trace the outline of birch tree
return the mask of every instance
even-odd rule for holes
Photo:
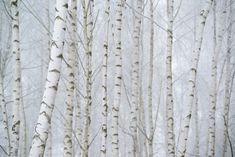
[[[143,95],[144,90],[143,87],[143,74],[144,68],[143,64],[144,60],[144,52],[145,52],[143,47],[145,41],[143,41],[144,32],[143,27],[144,29],[144,23],[145,22],[141,22],[140,39],[140,56],[140,60],[139,83],[139,101],[138,118],[138,126],[140,127],[138,132],[138,146],[139,156],[142,157],[147,157],[148,149],[148,135],[146,122],[145,105]],[[145,9],[145,7],[142,8],[142,12],[144,15]],[[145,134],[144,134],[140,131],[142,130],[146,132]],[[142,15],[141,19],[142,17],[141,21],[143,21],[144,17]]]
[[[66,85],[66,91],[67,93],[65,102],[66,106],[66,110],[65,119],[66,123],[65,124],[65,130],[64,135],[65,133],[64,140],[64,157],[72,157],[73,155],[72,133],[73,116],[74,102],[74,87],[75,89],[74,80],[74,71],[75,63],[76,43],[76,29],[77,9],[77,0],[72,0],[69,2],[68,9],[68,32],[69,36],[68,40],[68,46],[66,72],[66,76],[67,80]]]
[[[188,84],[187,95],[185,110],[185,115],[183,116],[183,120],[181,128],[180,136],[179,141],[177,152],[177,157],[184,157],[186,152],[186,142],[187,144],[189,130],[193,103],[195,91],[195,86],[197,71],[198,63],[201,50],[201,48],[203,36],[204,29],[206,21],[208,15],[213,2],[213,0],[206,0],[204,5],[201,10],[197,20],[196,27],[195,42],[194,49],[192,55],[191,68],[190,68]]]
[[[112,157],[119,157],[119,135],[118,131],[119,123],[119,110],[121,99],[121,92],[122,72],[122,56],[121,52],[122,48],[121,40],[122,24],[122,16],[123,0],[117,0],[115,4],[115,15],[114,30],[115,28],[114,36],[115,56],[115,72],[114,85],[115,83],[114,92],[114,100],[112,108],[112,126],[111,124],[112,138],[111,145]]]
[[[153,22],[154,18],[153,9],[153,0],[150,0],[150,16],[151,20],[150,27],[150,49],[149,62],[150,60],[149,67],[149,74],[148,91],[148,117],[149,125],[148,146],[148,157],[153,157],[153,138],[154,134],[153,119],[153,112],[152,110],[153,106],[152,97],[152,93],[153,75],[153,58],[154,40],[154,27]]]
[[[216,6],[216,1],[214,1],[214,52],[212,58],[211,77],[212,81],[212,85],[210,97],[210,103],[209,120],[208,139],[208,149],[207,156],[210,157],[214,157],[215,155],[215,117],[217,98],[217,63],[219,52],[221,51],[221,47],[223,39],[223,34],[225,29],[225,25],[224,25],[226,17],[226,0],[224,3],[223,10],[220,15],[220,21],[221,21],[218,27],[218,34],[216,27],[217,29]]]
[[[167,141],[167,153],[169,157],[174,157],[175,155],[175,146],[174,127],[174,113],[173,102],[172,83],[172,59],[173,39],[173,22],[174,0],[167,0],[167,15],[168,19],[167,24],[167,47],[166,66],[166,77],[167,81],[166,94],[166,110],[167,130],[167,137],[166,135]]]
[[[104,50],[103,56],[102,71],[102,108],[103,106],[102,113],[102,132],[101,151],[101,157],[106,157],[107,147],[107,138],[108,134],[107,129],[107,122],[108,110],[107,93],[107,70],[108,56],[109,46],[108,42],[109,30],[109,26],[110,18],[109,20],[110,8],[110,0],[106,0],[105,3],[105,21],[107,22],[105,26],[105,33],[106,35],[104,41],[104,46],[103,44]]]
[[[46,0],[44,0],[43,7],[45,7],[44,10],[45,14],[44,15],[44,21],[46,28],[45,33],[43,37],[44,45],[44,49],[42,59],[42,80],[41,87],[43,88],[46,80],[46,78],[48,67],[50,56],[50,46],[51,40],[50,23],[50,1]],[[44,155],[48,155],[48,157],[51,157],[52,155],[52,136],[51,129],[52,131],[52,126],[50,126],[49,130],[48,139],[46,145],[46,150],[44,154]],[[43,95],[43,91],[44,89],[42,89],[41,92],[41,98]]]
[[[83,30],[84,38],[85,58],[85,80],[86,78],[85,84],[86,88],[85,105],[83,131],[82,151],[82,157],[88,157],[89,141],[89,137],[90,135],[89,130],[90,132],[91,116],[92,96],[91,94],[92,86],[92,63],[91,65],[92,59],[92,52],[93,24],[92,15],[93,7],[94,3],[93,0],[89,1],[90,0],[84,0],[82,1],[83,13]]]
[[[195,144],[195,155],[196,157],[200,157],[200,153],[199,138],[199,127],[198,123],[199,125],[198,120],[199,122],[198,117],[198,95],[196,90],[195,97],[195,111],[194,109],[195,115],[195,139],[196,137]]]
[[[134,51],[132,54],[132,77],[131,93],[131,114],[130,112],[131,118],[131,123],[130,128],[132,136],[132,148],[130,156],[136,157],[138,156],[137,152],[138,153],[137,128],[137,119],[139,103],[139,56],[140,46],[139,48],[140,42],[140,35],[141,19],[142,19],[140,14],[142,13],[142,0],[137,0],[135,4],[135,10],[138,12],[134,14],[134,28],[133,32],[134,46]]]
[[[222,157],[226,157],[227,153],[227,145],[228,139],[227,141],[228,135],[227,126],[229,119],[229,114],[230,98],[231,94],[230,96],[231,88],[230,89],[231,81],[231,58],[232,40],[232,31],[233,21],[232,4],[232,0],[230,0],[229,13],[229,18],[228,16],[229,23],[227,35],[227,40],[226,65],[225,83],[224,106],[224,111],[223,115],[224,123],[223,139],[222,152]]]
[[[57,0],[56,3],[56,11],[54,23],[53,36],[51,47],[50,61],[49,64],[46,82],[45,86],[45,90],[43,96],[39,115],[35,129],[31,149],[29,155],[31,157],[39,157],[43,156],[45,149],[46,143],[48,136],[48,132],[50,127],[51,121],[52,112],[54,107],[55,99],[58,87],[59,80],[60,76],[61,65],[62,59],[62,52],[64,45],[64,37],[66,29],[65,24],[66,20],[66,16],[68,5],[67,1],[65,0]]]
[[[20,118],[19,112],[20,104],[20,95],[21,75],[21,71],[20,52],[20,48],[19,29],[19,15],[18,0],[11,0],[11,6],[12,26],[12,51],[14,63],[14,68],[13,79],[14,77],[13,84],[13,100],[12,115],[12,119],[11,138],[11,143],[10,156],[13,157],[17,157],[19,152],[19,142]]]

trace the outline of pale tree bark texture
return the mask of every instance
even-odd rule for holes
[[[76,29],[77,9],[77,0],[71,0],[68,5],[68,14],[67,19],[68,19],[67,23],[68,29],[68,47],[66,61],[67,59],[66,70],[66,79],[67,77],[66,86],[66,98],[65,102],[66,106],[65,121],[64,142],[64,149],[63,156],[66,157],[72,157],[73,155],[73,145],[72,141],[73,125],[73,120],[74,100],[74,91],[75,87],[74,82],[74,69],[75,65],[76,41],[76,33],[77,27]]]
[[[166,126],[167,131],[166,135],[167,143],[167,156],[172,157],[176,156],[175,155],[175,144],[174,125],[174,110],[173,103],[172,80],[172,61],[173,41],[173,18],[174,4],[174,0],[167,0],[167,15],[168,19],[167,24],[167,46],[166,65],[166,77],[167,81],[166,94],[166,112],[167,128]]]
[[[189,130],[193,104],[195,91],[197,71],[199,58],[200,55],[204,29],[207,17],[210,11],[213,1],[214,0],[206,0],[203,5],[197,20],[196,25],[195,43],[194,48],[192,55],[191,68],[190,68],[188,84],[187,94],[185,110],[185,114],[183,116],[180,134],[178,147],[177,150],[177,157],[185,157],[186,150],[186,146],[188,139]]]
[[[137,122],[139,106],[139,65],[140,39],[140,35],[141,21],[142,19],[140,13],[142,13],[142,0],[137,0],[135,4],[134,2],[136,12],[134,15],[134,28],[133,32],[134,46],[134,50],[132,54],[132,71],[131,75],[132,80],[131,89],[131,110],[130,115],[131,117],[130,128],[132,139],[132,147],[130,152],[130,156],[135,157],[139,156],[138,155],[138,145]]]
[[[211,77],[211,82],[212,86],[210,94],[210,103],[209,120],[208,137],[208,141],[207,146],[208,144],[207,156],[210,157],[214,157],[215,155],[215,130],[216,126],[215,121],[216,121],[215,117],[217,100],[217,74],[218,56],[221,51],[221,47],[223,39],[223,34],[225,31],[226,8],[227,4],[226,1],[228,0],[225,0],[223,7],[223,11],[219,14],[219,18],[220,22],[217,26],[216,9],[216,1],[214,1],[214,26],[214,52],[212,58]],[[218,32],[217,30],[218,27]]]
[[[229,8],[228,27],[227,38],[227,42],[226,59],[225,82],[225,86],[224,103],[224,109],[223,118],[224,122],[223,138],[222,153],[222,157],[226,157],[228,148],[227,149],[228,139],[228,127],[227,129],[229,122],[229,113],[230,103],[231,89],[233,88],[230,88],[232,80],[231,79],[231,73],[232,75],[231,69],[231,65],[232,47],[232,34],[233,18],[234,16],[232,12],[232,5],[230,5]],[[228,2],[232,3],[233,1],[231,0]]]
[[[64,45],[64,37],[66,29],[66,15],[68,7],[68,5],[67,0],[57,0],[56,3],[56,11],[54,23],[53,37],[51,47],[50,61],[49,64],[45,88],[42,100],[41,105],[39,116],[35,128],[31,149],[29,155],[31,157],[42,157],[44,153],[47,140],[48,136],[49,129],[51,124],[51,120],[52,112],[54,108],[54,105],[59,81],[61,68],[62,58],[62,53]]]
[[[20,134],[19,136],[20,124],[20,113],[19,115],[21,96],[20,92],[21,80],[21,71],[20,52],[20,48],[19,29],[19,13],[18,0],[11,0],[11,4],[10,2],[11,7],[12,25],[12,51],[14,63],[13,82],[13,100],[12,115],[12,119],[11,138],[11,143],[10,156],[13,157],[17,157],[19,154],[19,140]]]
[[[121,42],[122,22],[122,17],[123,11],[122,13],[123,5],[123,1],[121,0],[117,0],[115,4],[115,13],[114,30],[115,58],[115,72],[114,85],[115,83],[114,92],[114,100],[112,108],[112,122],[111,129],[112,135],[111,148],[112,156],[115,157],[119,157],[119,135],[118,131],[119,123],[119,110],[121,99],[121,92],[122,72],[122,47]]]
[[[105,35],[103,48],[104,50],[103,56],[102,71],[102,122],[101,143],[101,147],[100,151],[101,153],[101,157],[106,157],[107,153],[107,138],[108,134],[107,127],[108,106],[107,87],[107,70],[108,65],[109,45],[109,28],[110,16],[109,18],[110,10],[110,0],[106,0],[105,3],[105,16],[104,18],[106,22],[105,29]]]
[[[92,98],[92,54],[93,26],[93,21],[92,16],[94,4],[93,0],[84,0],[82,1],[83,13],[83,30],[84,40],[85,46],[84,44],[85,52],[85,88],[86,92],[85,97],[85,105],[84,118],[82,144],[82,149],[81,156],[84,157],[88,157],[89,151],[89,144],[90,130],[91,118]]]

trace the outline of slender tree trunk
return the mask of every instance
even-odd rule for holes
[[[45,48],[43,52],[42,63],[42,89],[45,86],[44,84],[46,80],[48,68],[50,57],[50,45],[51,41],[50,30],[50,1],[46,0],[44,0],[44,5],[42,5],[46,8],[44,10],[45,12],[44,17],[45,15],[44,22],[46,25],[47,30],[45,30],[45,35],[44,33],[43,40],[45,45],[44,46]],[[50,125],[48,136],[48,139],[46,145],[46,149],[44,154],[48,156],[48,157],[52,157],[52,132],[51,134],[52,125]],[[41,90],[41,98],[43,95],[43,91],[44,89]]]
[[[80,87],[80,73],[79,58],[78,54],[76,54],[75,67],[75,72],[74,70],[75,76],[75,97],[76,101],[75,112],[75,119],[76,125],[75,123],[76,136],[75,134],[76,138],[76,142],[78,143],[77,147],[78,146],[76,150],[74,155],[81,153],[80,149],[82,136],[82,123],[81,108],[81,104]]]
[[[23,92],[21,87],[20,91],[21,89],[20,93],[21,97],[20,112],[21,110],[20,114],[21,112],[21,135],[22,133],[21,138],[22,138],[21,140],[22,144],[21,142],[20,156],[23,157],[27,156],[28,151],[27,150],[28,141],[27,140],[27,124],[26,119],[25,108],[23,98]],[[22,88],[22,85],[21,86]]]
[[[73,152],[72,133],[73,116],[74,102],[74,87],[75,89],[74,80],[74,71],[75,63],[76,43],[76,34],[77,30],[76,25],[77,15],[77,0],[71,0],[68,6],[68,32],[69,36],[68,41],[68,48],[67,59],[66,76],[67,80],[66,85],[66,93],[67,91],[66,99],[65,104],[66,102],[66,110],[65,119],[66,121],[65,126],[65,130],[64,135],[65,133],[64,140],[64,157],[71,157],[73,156]]]
[[[224,133],[223,138],[224,138],[223,142],[222,151],[222,157],[226,157],[227,153],[227,143],[228,133],[226,123],[228,126],[229,114],[230,98],[230,94],[231,74],[231,63],[230,58],[231,58],[232,40],[232,29],[233,21],[232,4],[232,0],[230,0],[229,12],[229,16],[228,21],[229,19],[229,24],[227,36],[227,45],[226,62],[226,68],[225,85],[225,90],[224,107],[224,112],[223,116],[224,120]]]
[[[20,58],[19,31],[19,17],[18,4],[18,0],[11,0],[12,28],[12,51],[14,63],[14,68],[13,79],[14,77],[13,86],[13,96],[12,121],[12,125],[11,132],[12,130],[11,139],[11,143],[10,156],[13,157],[17,157],[19,154],[19,141],[20,135],[19,137],[20,125],[20,117],[19,113],[20,103],[20,94],[21,74],[21,67]]]
[[[144,56],[143,43],[144,45],[143,37],[144,23],[142,22],[142,28],[140,34],[140,51],[141,55],[140,62],[140,66],[139,89],[139,109],[138,124],[140,128],[145,132],[143,133],[144,132],[139,131],[138,134],[139,134],[138,145],[139,149],[140,157],[147,157],[148,149],[148,139],[145,135],[144,133],[146,133],[147,135],[146,121],[145,108],[145,104],[143,100],[143,66]],[[144,7],[142,11],[144,14]],[[142,16],[142,21],[143,21],[144,16],[143,18]]]
[[[108,54],[109,48],[108,43],[109,29],[109,25],[110,19],[109,21],[110,5],[110,0],[106,0],[105,3],[105,19],[107,23],[106,22],[105,31],[106,35],[104,40],[104,44],[103,46],[104,48],[102,70],[102,108],[103,106],[102,115],[102,132],[101,137],[102,135],[101,148],[101,157],[106,157],[107,147],[107,122],[108,110],[107,93],[107,72]]]
[[[196,90],[195,97],[195,127],[196,125],[195,130],[196,145],[195,148],[196,146],[195,155],[196,157],[200,157],[200,146],[199,141],[200,143],[199,138],[199,128],[198,121],[199,121],[198,117],[199,119],[198,114],[198,95]]]
[[[152,98],[152,93],[153,75],[153,58],[154,40],[154,27],[153,22],[154,18],[153,11],[153,0],[150,0],[150,15],[151,19],[150,32],[150,50],[149,61],[150,59],[149,68],[149,74],[148,91],[148,118],[149,124],[148,147],[148,157],[153,157],[153,138],[154,134],[153,119],[153,114],[152,107],[153,109]]]
[[[112,108],[112,127],[111,125],[112,133],[112,140],[111,145],[112,157],[119,157],[119,136],[118,132],[119,122],[119,110],[121,98],[121,92],[122,72],[122,56],[121,51],[122,47],[121,42],[122,19],[122,12],[123,4],[123,0],[117,0],[115,6],[115,21],[114,25],[115,33],[114,31],[115,57],[115,72],[114,85],[115,83],[114,92],[114,100]]]
[[[195,85],[196,80],[197,70],[199,58],[200,55],[202,42],[204,29],[207,17],[209,13],[210,9],[212,5],[213,0],[206,0],[204,5],[201,11],[200,10],[200,15],[199,15],[196,27],[196,31],[195,44],[194,50],[192,56],[191,66],[189,75],[187,99],[186,101],[187,104],[185,110],[185,116],[184,114],[181,130],[182,128],[179,140],[179,143],[177,151],[177,157],[184,157],[186,152],[186,142],[187,144],[189,130],[191,117],[192,111],[192,107],[194,98],[196,83]]]
[[[139,107],[138,109],[139,103],[139,56],[140,46],[139,48],[140,42],[140,35],[141,19],[142,19],[140,14],[139,13],[142,13],[142,0],[137,0],[135,4],[135,9],[138,13],[135,13],[134,16],[134,30],[133,34],[134,42],[134,51],[132,54],[132,78],[131,93],[132,91],[131,98],[131,114],[130,112],[131,118],[131,124],[130,128],[132,136],[132,145],[131,156],[133,157],[137,157],[138,155],[137,127],[137,118]]]
[[[172,82],[172,59],[173,39],[173,18],[174,4],[174,0],[168,0],[167,3],[167,12],[168,20],[167,39],[167,47],[166,66],[166,77],[167,81],[166,94],[166,108],[167,132],[167,153],[169,157],[174,157],[175,155],[175,144],[174,125],[174,114],[173,101]]]
[[[89,149],[89,140],[90,132],[89,134],[90,129],[91,119],[91,115],[92,97],[91,93],[92,87],[92,64],[91,66],[92,58],[92,43],[93,21],[92,17],[93,7],[93,0],[89,1],[90,0],[84,0],[82,1],[83,11],[83,31],[84,35],[85,51],[86,64],[85,75],[86,82],[85,83],[86,87],[85,106],[84,116],[83,141],[82,146],[83,150],[81,155],[83,156],[81,157],[88,157]]]
[[[224,9],[220,16],[221,22],[218,28],[219,28],[218,33],[216,27],[217,29],[216,8],[216,1],[214,1],[214,53],[212,57],[212,67],[211,72],[212,84],[212,88],[210,96],[210,106],[209,117],[208,142],[208,149],[207,156],[210,157],[214,157],[215,155],[215,117],[217,98],[217,63],[219,52],[220,52],[223,38],[223,34],[225,29],[225,25],[224,25],[226,17],[226,6],[227,4],[225,0],[224,5],[225,3],[223,10]]]
[[[54,24],[54,30],[52,43],[51,48],[50,60],[48,70],[44,94],[42,100],[40,112],[37,123],[36,125],[29,157],[42,157],[44,153],[48,136],[49,128],[50,130],[52,111],[53,111],[56,94],[57,92],[60,75],[61,66],[62,58],[62,52],[64,45],[64,37],[66,29],[65,24],[66,20],[66,16],[68,5],[67,0],[57,0],[56,3],[56,12]]]

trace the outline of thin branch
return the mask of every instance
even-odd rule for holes
[[[3,0],[2,0],[4,8],[8,16],[13,20],[13,18],[11,14],[8,10],[6,4],[7,3]]]

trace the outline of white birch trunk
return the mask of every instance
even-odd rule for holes
[[[212,67],[211,71],[212,87],[210,97],[210,103],[209,120],[208,139],[208,149],[207,156],[210,157],[214,157],[215,155],[215,114],[216,110],[217,94],[217,63],[219,52],[220,52],[223,39],[223,35],[225,28],[226,10],[226,4],[227,6],[226,0],[225,0],[223,8],[224,9],[220,16],[220,20],[221,20],[219,27],[218,34],[216,28],[217,28],[216,21],[217,23],[216,16],[216,1],[214,1],[214,52],[212,58]]]
[[[45,33],[43,37],[44,43],[44,47],[45,47],[43,52],[42,61],[42,80],[41,87],[43,88],[45,86],[44,84],[46,80],[48,67],[50,58],[50,45],[51,41],[50,30],[50,1],[46,0],[44,0],[44,4],[43,6],[45,7],[44,12],[45,12],[44,17],[45,15],[44,22],[46,24],[46,28]],[[44,155],[47,155],[47,157],[52,157],[52,134],[51,132],[52,126],[50,126],[48,135],[48,139],[46,145],[46,149]],[[41,93],[41,97],[43,97],[43,90],[45,89],[42,89]]]
[[[150,51],[149,60],[150,60],[149,67],[149,74],[148,91],[148,121],[149,125],[148,145],[148,157],[153,157],[153,139],[154,135],[153,118],[153,114],[152,107],[153,109],[152,98],[152,93],[153,75],[153,58],[154,40],[154,27],[153,22],[154,18],[153,13],[153,0],[150,0],[150,15],[151,19],[150,34]]]
[[[139,75],[140,73],[139,82],[139,107],[138,124],[141,129],[147,133],[146,119],[145,110],[145,104],[143,100],[143,69],[144,53],[143,46],[144,42],[143,39],[143,35],[144,23],[142,22],[142,28],[140,34],[140,51],[141,55],[140,62],[140,70]],[[147,157],[148,149],[148,138],[140,131],[137,133],[139,134],[138,145],[139,149],[140,157]],[[144,7],[142,11],[144,14]],[[143,18],[142,16],[142,21],[143,21],[144,16]]]
[[[199,128],[198,121],[199,121],[198,117],[199,119],[198,114],[198,100],[197,91],[195,94],[195,130],[196,128],[195,133],[195,138],[196,138],[195,142],[196,140],[195,144],[196,142],[195,148],[196,146],[195,151],[195,155],[196,157],[200,157],[200,146],[199,141],[200,143],[199,138]]]
[[[106,35],[104,41],[104,46],[103,44],[104,50],[103,56],[102,73],[102,110],[102,121],[101,144],[101,148],[100,153],[101,151],[101,157],[106,157],[107,147],[107,135],[108,137],[107,130],[107,120],[108,112],[107,87],[107,72],[108,54],[109,48],[108,43],[109,29],[109,25],[110,19],[109,21],[110,5],[110,0],[106,0],[105,3],[105,21],[107,22],[105,26],[105,33]]]
[[[166,65],[166,77],[167,81],[166,94],[166,115],[167,125],[166,130],[167,128],[167,134],[166,138],[167,142],[167,156],[170,157],[174,157],[175,155],[175,144],[174,125],[174,114],[173,101],[172,82],[172,59],[173,39],[173,21],[174,1],[172,0],[167,0],[167,15],[168,19],[167,38],[167,46]]]
[[[14,63],[14,68],[13,79],[14,77],[13,86],[13,96],[12,119],[11,138],[11,143],[10,156],[13,157],[17,157],[19,154],[19,142],[20,118],[19,112],[20,108],[20,96],[21,68],[20,58],[19,31],[19,17],[18,4],[18,0],[11,0],[12,28],[12,51]]]
[[[229,122],[228,124],[229,118],[229,113],[230,99],[230,95],[231,89],[230,91],[231,79],[231,58],[232,40],[232,31],[233,21],[232,4],[232,0],[228,1],[231,2],[229,8],[229,19],[228,17],[229,23],[227,37],[227,44],[226,61],[226,68],[225,85],[225,89],[224,106],[224,111],[223,115],[224,121],[223,141],[222,150],[222,157],[226,157],[227,153],[228,133],[227,129]]]
[[[27,143],[28,145],[27,138],[27,126],[26,119],[25,108],[23,99],[23,95],[22,88],[20,89],[21,91],[20,90],[21,100],[20,109],[21,113],[20,111],[21,116],[20,114],[21,120],[21,131],[20,131],[22,135],[21,135],[20,152],[20,156],[27,156],[28,151],[27,150]]]
[[[76,54],[75,67],[75,72],[74,70],[75,78],[75,98],[76,102],[75,111],[75,124],[76,122],[75,127],[76,133],[75,137],[76,135],[76,140],[75,140],[78,144],[76,148],[73,149],[76,149],[75,152],[74,156],[75,155],[80,153],[80,149],[82,134],[82,123],[81,108],[81,104],[80,87],[80,73],[79,58],[78,54]]]
[[[188,86],[188,90],[185,111],[185,115],[183,116],[183,120],[181,128],[180,136],[179,141],[177,152],[177,157],[184,157],[186,152],[186,145],[187,143],[189,130],[191,117],[192,111],[192,107],[194,98],[196,81],[197,70],[199,58],[200,55],[202,42],[204,29],[207,17],[209,13],[210,9],[212,5],[213,0],[206,0],[204,5],[201,11],[196,24],[196,30],[195,45],[194,50],[192,56],[191,66],[189,75]]]
[[[76,41],[76,33],[77,27],[76,29],[77,11],[77,0],[71,0],[68,6],[68,35],[69,33],[68,42],[68,46],[66,72],[66,76],[67,80],[66,85],[66,91],[67,93],[65,102],[66,104],[65,122],[64,143],[64,149],[63,156],[66,157],[72,157],[73,155],[73,150],[72,135],[73,119],[74,99],[74,91],[75,87],[74,82],[74,69],[75,65]]]
[[[84,0],[82,1],[83,13],[83,26],[84,40],[85,46],[84,44],[85,50],[85,67],[85,80],[86,78],[85,84],[86,88],[85,105],[83,131],[82,152],[81,156],[84,157],[88,157],[89,149],[89,140],[90,132],[89,134],[90,129],[91,119],[91,115],[92,97],[91,93],[92,87],[92,64],[91,66],[92,58],[92,42],[93,22],[92,16],[93,6],[93,0]]]
[[[139,48],[140,42],[140,34],[141,20],[141,16],[139,13],[142,13],[142,0],[137,0],[135,4],[135,9],[138,13],[135,13],[134,16],[134,28],[133,32],[134,46],[134,51],[132,54],[132,76],[131,93],[131,114],[130,112],[131,118],[131,122],[130,129],[132,136],[132,148],[130,156],[135,157],[139,156],[138,155],[137,127],[137,120],[139,101],[139,56],[140,46]]]
[[[37,123],[36,125],[29,157],[42,157],[44,153],[49,130],[51,125],[51,118],[57,91],[60,75],[61,66],[62,58],[62,52],[64,45],[64,37],[66,29],[65,25],[66,19],[67,8],[68,8],[67,0],[57,0],[56,3],[56,12],[54,24],[54,29],[52,42],[51,49],[50,59],[47,76],[44,94],[42,100],[40,112]]]
[[[112,134],[111,149],[112,153],[112,157],[119,157],[119,136],[118,132],[119,122],[119,110],[121,99],[121,92],[122,72],[122,64],[121,45],[121,40],[122,20],[122,15],[123,1],[121,0],[117,0],[115,6],[115,21],[114,25],[115,33],[114,31],[115,57],[115,72],[114,85],[115,83],[114,92],[114,100],[112,108],[112,124],[111,128]]]

